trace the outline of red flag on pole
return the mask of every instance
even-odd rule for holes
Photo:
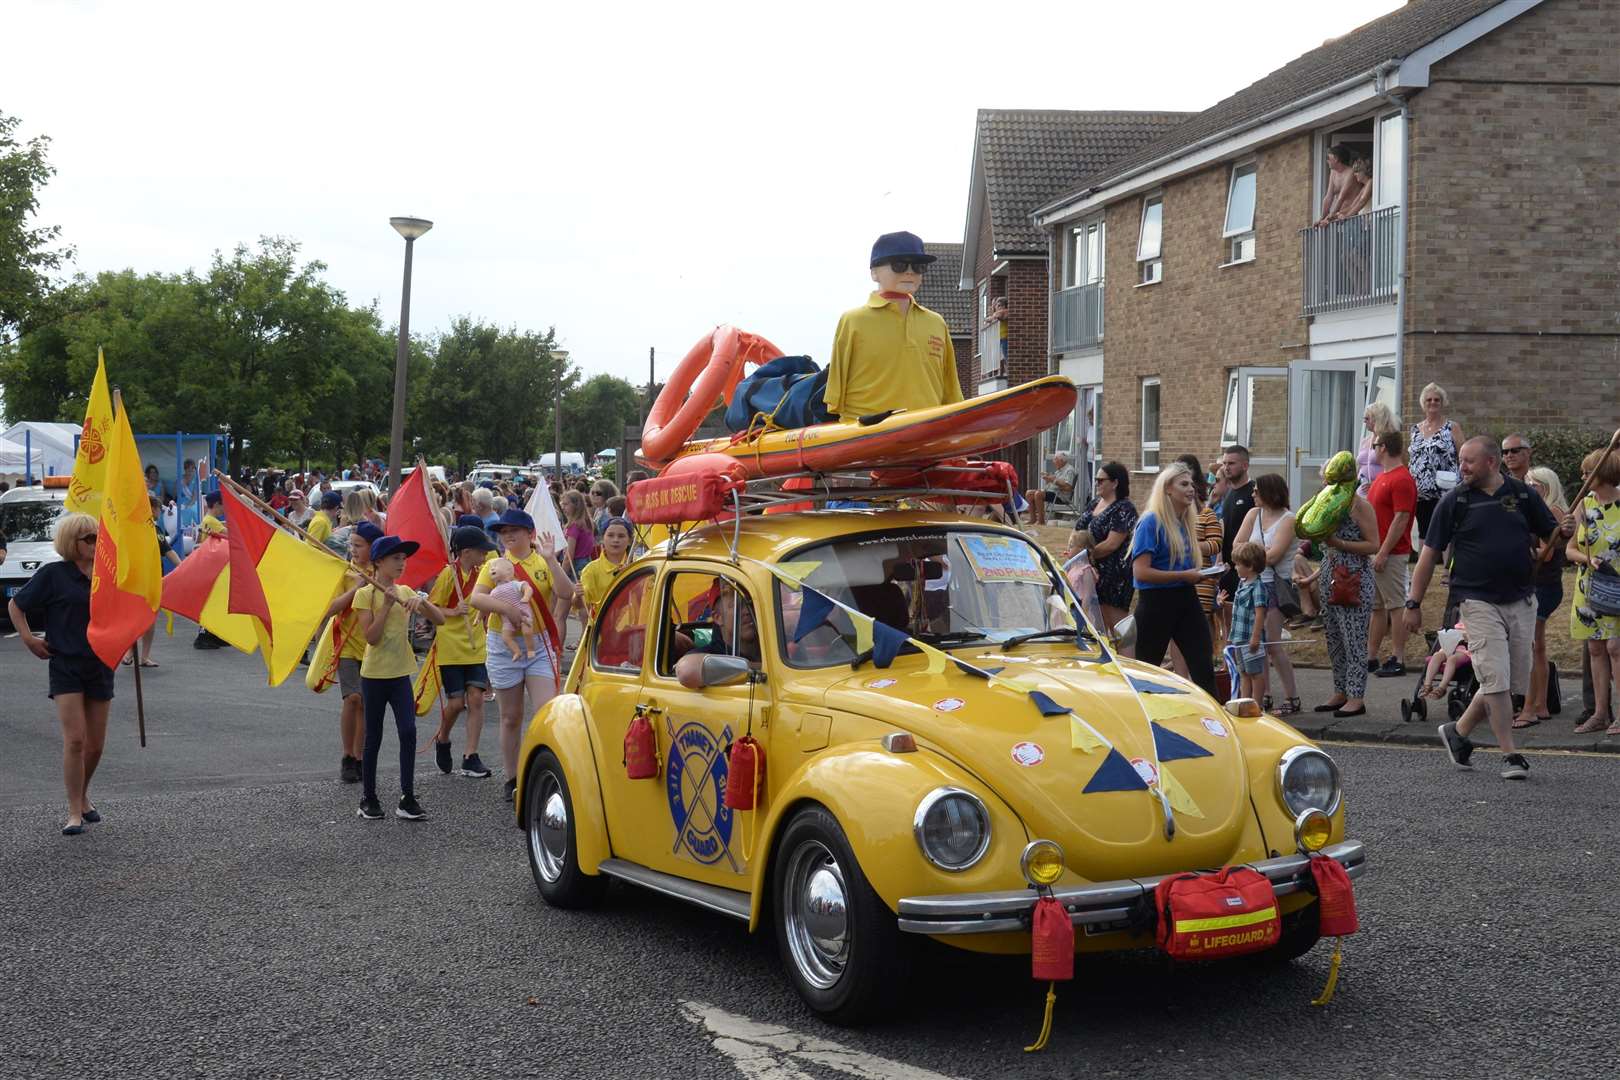
[[[414,589],[434,579],[448,563],[449,557],[440,520],[427,494],[425,478],[426,470],[419,466],[407,477],[390,503],[386,517],[387,532],[420,545],[417,553],[409,558],[398,584]]]
[[[267,634],[272,631],[270,610],[257,569],[259,562],[275,533],[275,527],[239,498],[227,483],[221,486],[220,492],[226,511],[226,534],[229,545],[230,593],[228,611],[234,614],[246,614],[259,618]]]
[[[230,548],[227,538],[222,536],[208,536],[171,573],[164,577],[162,591],[162,608],[200,623],[203,610],[221,573],[229,564]]]

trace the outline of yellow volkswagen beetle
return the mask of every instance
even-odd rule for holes
[[[704,527],[643,557],[621,573],[584,636],[563,693],[537,712],[523,736],[515,809],[538,888],[548,904],[575,909],[598,903],[612,878],[658,891],[775,933],[787,975],[810,1008],[835,1023],[866,1020],[897,998],[912,934],[985,953],[1028,953],[1036,886],[1049,887],[1075,923],[1077,952],[1151,948],[1153,886],[1163,874],[1248,863],[1275,884],[1284,926],[1279,955],[1304,954],[1318,938],[1307,852],[1322,852],[1356,876],[1365,868],[1363,844],[1345,839],[1339,771],[1329,755],[1246,700],[1221,704],[1167,671],[1116,658],[1092,637],[1057,566],[1021,533],[975,517],[894,510],[827,510],[745,518],[734,525]],[[729,749],[747,734],[759,742],[764,760],[753,785],[728,805]]]

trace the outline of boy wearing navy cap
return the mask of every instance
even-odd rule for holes
[[[837,326],[824,399],[829,412],[846,420],[902,409],[918,409],[963,401],[953,348],[944,318],[914,300],[925,270],[937,257],[927,254],[921,239],[908,231],[880,235],[873,247],[870,260],[871,276],[877,287],[864,305],[844,313]]]

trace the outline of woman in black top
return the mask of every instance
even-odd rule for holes
[[[1096,501],[1079,519],[1075,528],[1089,530],[1095,544],[1091,551],[1092,561],[1098,572],[1098,597],[1104,618],[1110,630],[1129,613],[1134,587],[1129,551],[1138,515],[1130,499],[1129,474],[1122,464],[1109,462],[1100,467],[1095,478]]]
[[[69,817],[61,833],[72,836],[85,832],[85,824],[101,820],[89,799],[88,786],[102,755],[113,688],[113,672],[100,661],[88,643],[91,582],[98,526],[95,517],[73,512],[60,519],[52,545],[63,560],[43,565],[9,603],[9,616],[26,649],[49,662],[48,694],[55,702],[63,737],[63,772],[69,805]],[[28,617],[43,618],[46,632],[43,639],[33,633]]]

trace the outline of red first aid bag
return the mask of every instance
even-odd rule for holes
[[[1158,946],[1172,958],[1186,960],[1220,959],[1264,950],[1278,944],[1281,930],[1280,915],[1271,881],[1249,867],[1226,867],[1213,874],[1182,874],[1163,879],[1155,888],[1155,899],[1159,922]]]
[[[1313,856],[1310,865],[1319,899],[1319,934],[1324,937],[1346,936],[1359,930],[1359,924],[1352,884],[1343,866],[1333,859],[1322,856]]]

